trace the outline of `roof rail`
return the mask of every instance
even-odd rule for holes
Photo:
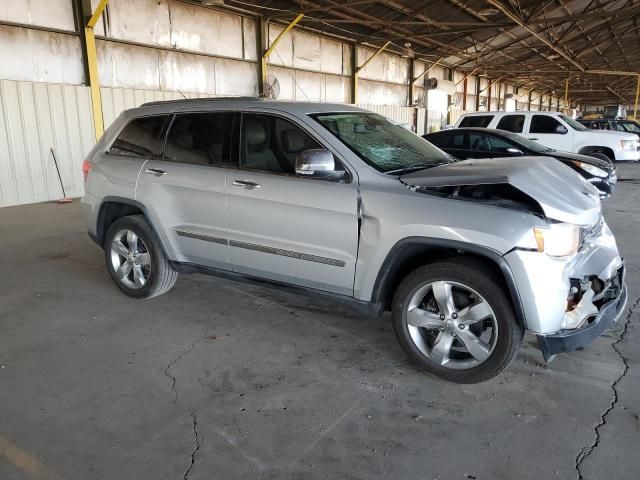
[[[260,101],[265,100],[261,97],[243,96],[231,96],[229,97],[215,97],[193,98],[176,99],[170,100],[155,101],[147,102],[141,105],[141,107],[145,107],[149,106],[171,104],[177,104],[199,102],[211,102],[234,101]]]

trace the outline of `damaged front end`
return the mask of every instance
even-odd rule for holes
[[[568,303],[568,310],[565,315],[566,328],[552,334],[544,335],[537,335],[540,348],[546,361],[550,361],[555,354],[572,351],[590,343],[615,323],[623,314],[627,301],[627,292],[624,279],[625,275],[624,266],[620,266],[613,277],[604,282],[598,277],[582,281],[572,278],[572,282],[581,284],[579,289],[575,284],[571,287],[572,299],[577,296],[575,304]]]
[[[511,159],[487,159],[460,162],[402,176],[401,181],[410,189],[418,193],[514,210],[537,217],[532,223],[531,235],[503,255],[514,277],[527,328],[537,335],[544,357],[548,360],[557,353],[570,351],[589,343],[619,319],[626,305],[625,271],[614,237],[602,216],[599,192],[570,169],[553,159],[529,158],[518,158],[515,164]]]

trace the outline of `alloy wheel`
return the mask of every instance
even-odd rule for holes
[[[127,287],[133,289],[139,289],[144,287],[148,282],[151,271],[151,259],[150,254],[144,242],[133,230],[124,229],[117,232],[112,241],[110,248],[110,254],[112,266],[118,280]]]
[[[489,304],[478,292],[460,283],[449,281],[436,281],[418,287],[411,296],[404,313],[411,338],[416,347],[432,362],[442,367],[461,370],[473,368],[481,364],[490,357],[498,339],[498,325],[495,314]]]

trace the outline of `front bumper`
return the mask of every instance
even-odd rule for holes
[[[589,344],[618,321],[623,314],[627,303],[627,290],[624,278],[624,269],[622,266],[608,289],[613,297],[601,306],[597,314],[582,328],[562,330],[556,333],[547,335],[536,335],[545,360],[549,360],[555,354],[572,351],[578,348]]]
[[[636,150],[632,151],[626,150],[617,150],[615,153],[615,161],[636,161],[640,160],[640,151]]]
[[[619,255],[615,239],[607,225],[603,223],[600,233],[585,240],[583,246],[574,257],[552,257],[536,251],[513,250],[503,256],[509,265],[519,292],[527,329],[538,335],[550,335],[565,330],[574,330],[582,326],[587,318],[598,311],[600,304],[588,307],[587,303],[579,311],[568,311],[568,303],[571,287],[577,281],[586,283],[597,277],[604,284],[609,284],[624,263]]]

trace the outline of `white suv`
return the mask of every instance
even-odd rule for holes
[[[559,112],[518,111],[516,112],[481,112],[465,114],[456,122],[455,127],[474,127],[500,129],[520,134],[528,138],[555,150],[571,152],[601,157],[605,156],[612,161],[640,161],[640,144],[638,136],[630,133],[609,131],[595,131],[587,128],[571,118]]]

